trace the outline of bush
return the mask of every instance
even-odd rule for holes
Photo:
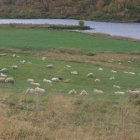
[[[84,26],[85,24],[83,20],[79,20],[79,26]]]

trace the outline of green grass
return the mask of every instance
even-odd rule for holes
[[[41,49],[60,48],[58,47],[74,48],[83,50],[102,51],[114,51],[118,52],[133,51],[140,51],[140,42],[135,42],[122,40],[108,39],[100,37],[97,37],[85,34],[73,32],[66,31],[48,30],[21,29],[0,29],[0,46],[16,48],[26,50],[36,49],[37,50]]]
[[[134,69],[133,71],[136,72],[136,75],[127,75],[122,72],[126,70],[120,70],[120,69],[103,66],[104,71],[99,71],[98,68],[102,66],[79,62],[58,60],[52,59],[48,59],[44,61],[41,60],[41,57],[32,56],[25,54],[18,54],[21,56],[20,58],[12,57],[12,53],[8,53],[8,56],[2,57],[0,57],[0,68],[7,67],[9,70],[7,74],[13,77],[17,80],[16,81],[14,85],[8,84],[0,84],[0,88],[7,88],[11,87],[14,91],[14,92],[19,94],[24,93],[27,88],[32,86],[27,82],[27,78],[31,78],[35,79],[35,81],[40,83],[42,88],[46,88],[46,94],[51,94],[56,93],[67,94],[69,90],[74,89],[76,89],[80,94],[80,91],[84,89],[89,93],[89,97],[93,97],[93,99],[106,100],[111,100],[120,98],[121,96],[114,95],[115,90],[116,91],[125,91],[129,89],[133,90],[139,88],[140,84],[139,83],[139,78],[138,74],[139,72],[139,68]],[[59,82],[54,82],[52,86],[43,82],[44,77],[45,78],[50,79],[53,77],[60,77],[64,79],[71,79],[69,83]],[[102,95],[97,95],[93,94],[93,89],[95,88],[100,89],[106,92]],[[96,77],[92,78],[87,78],[86,75],[91,72],[94,73]],[[11,66],[15,64],[19,66],[19,70],[12,70]],[[29,61],[33,64],[22,64],[21,65],[20,60],[26,60],[27,62]],[[75,70],[79,72],[79,74],[77,75],[71,75],[70,72]],[[111,86],[115,85],[113,84],[121,86],[121,89],[115,89]],[[50,69],[46,68],[48,64],[53,64],[54,68]],[[94,80],[98,77],[101,81],[100,83],[96,83]],[[113,76],[116,77],[116,80],[112,81],[108,79]],[[111,73],[112,69],[117,71],[117,73]],[[70,65],[72,67],[68,68],[67,69],[66,65]],[[132,62],[132,63],[136,63],[138,64],[137,60],[136,62]]]

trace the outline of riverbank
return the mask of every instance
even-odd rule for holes
[[[8,28],[23,29],[50,29],[65,30],[89,30],[92,29],[88,26],[73,25],[57,25],[43,24],[25,24],[15,23],[11,23],[9,24],[0,24],[0,28]]]

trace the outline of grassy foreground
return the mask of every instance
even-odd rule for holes
[[[70,48],[74,48],[82,50],[102,51],[114,51],[118,52],[133,51],[140,51],[140,42],[129,41],[123,40],[111,39],[107,38],[99,37],[94,36],[80,33],[64,31],[51,30],[23,29],[0,29],[0,46],[16,48],[24,50],[28,50],[35,49],[37,50],[42,49],[59,48],[61,47]]]
[[[111,140],[109,139],[118,140],[139,140],[140,122],[139,101],[133,103],[129,99],[129,95],[115,95],[114,91],[125,91],[129,89],[133,90],[140,87],[139,81],[140,77],[139,74],[139,55],[135,54],[124,54],[121,56],[118,54],[112,56],[107,54],[108,58],[103,57],[99,58],[101,54],[93,56],[93,61],[90,55],[88,58],[88,62],[83,61],[87,56],[83,54],[70,54],[64,51],[60,53],[56,52],[59,56],[59,59],[53,54],[55,50],[52,52],[42,53],[42,51],[30,51],[24,52],[16,50],[8,51],[1,48],[0,53],[7,53],[7,56],[0,57],[0,68],[6,67],[9,70],[6,74],[15,78],[16,82],[13,84],[0,84],[0,138],[8,140],[17,140],[21,139],[26,140],[80,140]],[[25,90],[32,86],[27,82],[27,78],[33,78],[42,85],[39,87],[46,89],[46,93],[40,94],[38,96],[35,94],[25,94]],[[53,77],[60,77],[64,79],[70,79],[70,82],[59,81],[61,82],[55,82],[51,85],[42,82],[43,78],[51,79]],[[73,96],[67,94],[70,89],[77,89],[78,94]],[[85,89],[89,94],[88,96],[79,96],[81,89]],[[96,94],[92,92],[94,88],[100,89],[105,92],[102,94]],[[86,76],[88,72],[93,72],[96,76],[93,78],[87,78]],[[124,74],[123,71],[132,71],[136,73],[135,75]],[[79,75],[71,75],[70,72],[75,70],[78,71]],[[112,84],[119,85],[122,89],[114,89]],[[46,68],[48,64],[53,64],[54,68],[50,69]],[[13,65],[18,65],[18,69],[14,70],[10,67]],[[97,83],[93,80],[98,78],[102,81]],[[113,81],[108,79],[113,76],[117,79]],[[47,56],[47,60],[42,60],[42,56]],[[13,53],[21,57],[12,57]],[[21,60],[26,60],[25,64],[20,63]],[[111,73],[111,70],[116,70],[118,73]],[[103,71],[98,70],[102,66]],[[65,58],[61,58],[64,54]],[[127,62],[131,60],[131,64]],[[66,65],[72,66],[68,68]],[[112,63],[107,61],[112,60]],[[120,61],[122,66],[119,65]],[[117,58],[118,55],[119,61]],[[98,63],[91,63],[96,62]]]

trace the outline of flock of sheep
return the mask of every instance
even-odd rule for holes
[[[45,89],[41,88],[40,87],[40,83],[35,82],[35,80],[30,78],[31,79],[27,79],[27,82],[32,86],[34,86],[34,88],[30,88],[32,87],[26,89],[25,93],[45,93],[46,91]],[[10,77],[7,75],[5,74],[9,71],[8,70],[7,68],[1,68],[0,71],[0,83],[14,83],[15,81],[16,80],[12,77]],[[113,93],[115,94],[123,95],[127,93],[128,93],[133,96],[138,97],[140,97],[140,89],[135,89],[137,90],[129,90],[125,92],[123,91],[117,91]],[[51,85],[54,83],[52,82],[57,82],[63,80],[63,79],[58,77],[54,77],[50,79],[48,79],[44,78],[43,81],[45,83],[49,83]],[[103,94],[104,92],[104,91],[99,89],[95,89],[94,88],[93,93],[98,94]],[[87,91],[83,89],[80,93],[79,95],[84,96],[88,95],[88,93]],[[93,78],[96,76],[92,73],[89,73],[85,76],[88,78]],[[72,94],[73,95],[77,94],[77,91],[74,89],[73,89],[69,91],[68,94]],[[11,69],[16,70],[18,70],[18,66],[17,65],[13,65],[12,64]],[[71,71],[70,74],[73,75],[77,75],[79,74],[78,71]],[[137,73],[133,72],[130,72],[124,71],[125,74],[131,74],[133,75]],[[113,88],[120,89],[122,88],[118,85],[113,85]],[[96,78],[94,81],[98,83],[102,82],[101,81],[100,79]],[[50,64],[46,67],[48,68],[52,68],[55,66],[52,64]],[[25,60],[21,60],[20,63],[22,64],[27,63],[27,61]],[[113,76],[109,78],[109,80],[113,80],[117,79]],[[113,70],[111,70],[111,73],[117,73],[117,71]],[[4,54],[0,54],[0,56],[5,56],[8,54],[2,53]],[[14,54],[11,56],[16,57],[21,57]],[[102,71],[103,71],[103,67],[102,69],[101,67],[97,70]],[[46,60],[46,57],[42,57],[42,60]],[[70,67],[72,66],[66,65],[66,67]],[[71,79],[67,79],[68,82]],[[31,62],[28,62],[29,63],[31,64]],[[138,74],[139,76],[140,74],[140,73]]]

